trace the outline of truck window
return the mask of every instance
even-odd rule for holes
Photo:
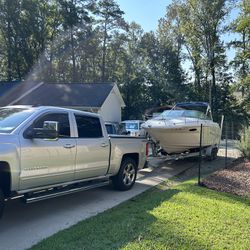
[[[78,137],[81,138],[98,138],[103,137],[101,124],[99,118],[87,116],[79,115],[75,115],[78,131]]]
[[[44,115],[36,120],[34,124],[34,128],[43,128],[44,121],[55,121],[59,123],[59,138],[69,138],[70,136],[70,125],[69,121],[68,114],[64,113],[52,113]]]
[[[106,129],[108,134],[114,134],[114,130],[112,125],[110,124],[105,124]]]
[[[6,134],[10,133],[16,128],[32,114],[33,114],[33,111],[29,109],[13,108],[1,108],[0,111],[0,133],[6,133]]]
[[[129,130],[138,130],[139,128],[138,123],[136,122],[126,122],[125,125],[126,129]]]

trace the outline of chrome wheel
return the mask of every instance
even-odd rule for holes
[[[127,157],[122,160],[121,165],[119,171],[116,175],[112,177],[112,181],[115,188],[123,191],[128,190],[132,188],[134,184],[136,179],[138,166],[134,159]]]
[[[126,186],[130,186],[134,181],[136,176],[136,172],[135,167],[133,164],[129,163],[129,165],[128,163],[124,169],[123,176],[123,182]]]

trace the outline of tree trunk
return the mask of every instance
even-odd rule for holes
[[[23,75],[22,77],[21,69],[20,60],[20,56],[18,47],[18,43],[17,39],[18,40],[16,36],[14,38],[15,53],[14,51],[15,57],[16,59],[15,60],[16,70],[18,78],[18,80],[20,80],[21,82]]]
[[[246,34],[244,30],[242,35],[243,51],[244,56],[246,52]],[[246,77],[247,74],[246,69],[246,62],[243,58],[242,65],[242,76],[243,78]],[[245,88],[243,84],[241,91],[242,93],[242,97],[246,96],[245,95]]]
[[[12,55],[11,50],[12,52],[11,43],[11,31],[10,22],[8,19],[7,30],[7,44],[8,42],[7,47],[7,79],[9,82],[12,81]]]
[[[104,33],[103,48],[102,59],[101,76],[101,80],[103,83],[106,79],[106,73],[105,75],[106,71],[105,73],[106,67],[106,51],[107,35],[107,24],[105,21],[104,29]]]
[[[73,27],[71,27],[70,30],[71,47],[72,55],[72,63],[73,67],[72,70],[72,81],[75,82],[77,81],[76,72],[76,66],[75,51],[74,42],[73,31]]]
[[[211,109],[213,113],[214,110],[214,106],[216,98],[216,80],[215,71],[214,58],[211,62],[210,67],[212,79],[211,86]]]
[[[200,69],[197,68],[195,64],[193,64],[195,73],[195,80],[196,90],[199,91],[200,91],[201,84]]]

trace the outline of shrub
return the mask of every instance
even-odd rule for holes
[[[245,131],[241,133],[240,143],[239,144],[239,148],[242,153],[243,156],[249,159],[250,159],[250,127],[246,129],[245,130]]]

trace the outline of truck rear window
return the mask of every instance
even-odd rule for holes
[[[98,138],[103,137],[102,133],[102,129],[101,124],[99,118],[88,116],[79,115],[75,115],[77,125],[78,133],[78,137],[81,138]]]
[[[5,133],[7,134],[12,132],[34,112],[32,109],[13,108],[0,108],[0,133]]]

